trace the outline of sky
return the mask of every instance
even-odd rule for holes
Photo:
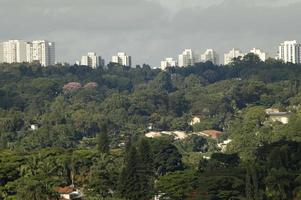
[[[218,52],[222,60],[223,54],[233,48],[238,48],[245,52],[254,47],[261,48],[273,56],[276,54],[279,43],[285,40],[297,40],[301,42],[301,0],[0,0],[0,41],[11,39],[22,39],[28,41],[36,39],[44,39],[56,42],[57,61],[73,63],[89,52],[95,52],[105,58],[106,62],[110,61],[112,55],[120,51],[124,51],[131,55],[134,64],[149,64],[153,67],[158,67],[161,60],[167,57],[176,57],[186,48],[191,48],[197,53],[203,52],[208,48],[213,48]]]

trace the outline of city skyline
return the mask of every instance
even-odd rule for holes
[[[115,52],[124,51],[133,56],[133,65],[146,63],[152,66],[159,66],[162,55],[175,56],[179,54],[181,49],[190,48],[203,50],[212,48],[219,52],[225,52],[234,47],[246,51],[254,47],[276,54],[278,42],[286,40],[300,40],[301,27],[295,25],[294,21],[300,18],[301,0],[289,1],[280,0],[276,1],[266,0],[245,1],[229,0],[202,1],[188,0],[184,1],[180,0],[171,1],[153,0],[103,1],[89,0],[84,2],[77,0],[52,1],[44,0],[38,3],[33,0],[29,0],[25,2],[16,2],[19,6],[15,8],[16,0],[3,0],[0,10],[2,30],[0,38],[4,40],[19,38],[26,40],[32,40],[38,38],[46,38],[57,43],[57,61],[73,63],[77,60],[79,56],[91,51],[96,52],[108,60]],[[114,10],[119,14],[114,14]]]
[[[295,40],[286,41],[279,43],[278,50],[275,56],[270,56],[274,54],[255,47],[246,52],[241,51],[239,48],[233,48],[228,52],[224,52],[224,62],[220,63],[220,54],[214,50],[216,49],[206,49],[204,53],[200,51],[196,53],[193,49],[185,49],[182,53],[178,55],[178,59],[173,59],[173,57],[165,57],[158,66],[151,66],[154,68],[160,68],[164,70],[168,67],[175,67],[173,66],[186,67],[201,62],[211,61],[214,65],[226,65],[231,63],[234,58],[242,57],[248,53],[252,53],[258,56],[262,61],[266,61],[269,58],[273,58],[283,60],[284,62],[301,63],[301,43]],[[55,47],[55,42],[50,42],[47,40],[35,40],[30,42],[22,40],[9,40],[7,41],[0,42],[0,63],[15,63],[39,61],[43,67],[44,66],[53,65],[60,62],[56,61]],[[97,68],[101,66],[105,66],[105,60],[102,56],[98,56],[96,52],[88,52],[87,55],[82,56],[81,59],[69,64],[85,65],[93,68]],[[132,56],[131,56],[124,52],[119,52],[112,56],[109,63],[117,63],[123,66],[135,67],[132,63]],[[65,60],[63,63],[67,63]]]

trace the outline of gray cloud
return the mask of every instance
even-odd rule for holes
[[[27,40],[36,39],[48,39],[57,42],[57,60],[73,62],[89,51],[94,51],[104,56],[107,60],[118,51],[126,51],[133,56],[134,64],[149,63],[156,67],[162,58],[169,56],[175,57],[185,48],[192,48],[197,51],[207,48],[214,48],[218,50],[221,56],[232,47],[236,47],[246,50],[256,46],[274,53],[279,42],[288,39],[296,39],[301,41],[301,27],[298,21],[301,17],[301,0],[194,0],[57,0],[0,0],[0,21],[1,27],[0,40],[18,38]]]

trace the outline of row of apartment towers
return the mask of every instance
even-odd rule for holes
[[[37,40],[29,42],[24,41],[20,40],[11,40],[0,43],[0,63],[15,63],[30,62],[28,63],[37,62],[39,63],[43,66],[47,66],[56,64],[55,63],[55,44],[56,43],[45,40]]]
[[[0,63],[15,63],[30,62],[28,63],[36,62],[40,63],[42,66],[46,66],[55,65],[56,61],[55,46],[55,42],[51,42],[46,40],[37,40],[28,42],[21,40],[9,40],[4,42],[0,43]],[[93,52],[89,52],[86,56],[82,56],[81,60],[75,64],[87,66],[94,68],[100,67],[101,66],[105,66],[105,61],[100,57],[102,56],[98,56]],[[112,56],[112,62],[117,63],[123,66],[127,66],[131,67],[131,56],[129,56],[123,52],[119,52],[116,56]]]
[[[55,65],[55,43],[45,40],[36,40],[31,42],[27,42],[20,40],[11,40],[0,43],[0,63],[7,63],[38,62],[43,66]],[[178,56],[178,60],[171,58],[165,58],[161,63],[161,69],[164,70],[168,67],[172,67],[176,66],[183,67],[194,65],[196,63],[210,61],[214,64],[219,65],[219,56],[216,51],[212,49],[208,49],[202,54],[196,54],[190,49],[186,49]],[[297,64],[301,64],[301,44],[294,40],[292,41],[285,41],[279,45],[276,59],[282,60],[286,62]],[[94,68],[105,65],[104,59],[92,52],[80,58],[82,59],[76,63],[79,65],[85,65]],[[132,67],[131,56],[128,56],[125,52],[120,52],[113,56],[111,62],[113,63],[117,63],[123,66],[127,66]],[[235,58],[244,57],[242,56],[247,55],[238,49],[233,48],[229,52],[224,54],[224,64],[227,65]],[[271,57],[265,52],[260,49],[254,48],[249,52],[257,55],[263,61]]]
[[[105,67],[105,60],[100,56],[99,56],[94,52],[90,52],[86,55],[82,56],[81,60],[76,62],[77,65],[88,66],[92,68]],[[112,60],[111,61],[112,63],[116,63],[122,66],[132,67],[131,66],[132,64],[131,57],[124,52],[118,52],[117,55],[112,56]]]
[[[216,51],[212,49],[208,49],[202,54],[196,54],[190,49],[186,49],[178,56],[178,60],[174,59],[170,57],[164,59],[161,63],[161,69],[164,70],[168,67],[175,67],[173,66],[185,67],[193,65],[196,63],[201,62],[211,61],[214,65],[219,65],[219,56]],[[277,55],[274,59],[282,60],[287,63],[301,64],[301,44],[294,40],[292,41],[285,41],[279,45]],[[242,57],[247,54],[236,48],[232,48],[229,52],[224,54],[224,65],[230,64],[234,58]],[[252,48],[249,53],[252,53],[258,56],[263,62],[270,58],[269,54],[257,48]]]

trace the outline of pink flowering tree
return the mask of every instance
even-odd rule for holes
[[[63,90],[66,91],[75,91],[80,89],[81,87],[82,89],[82,85],[80,83],[76,82],[71,82],[63,86]]]

